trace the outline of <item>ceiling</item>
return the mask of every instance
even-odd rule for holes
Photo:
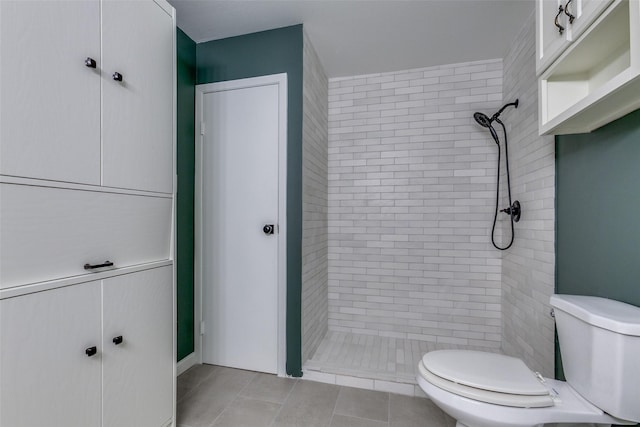
[[[503,57],[514,38],[528,19],[533,19],[534,0],[294,0],[282,1],[260,0],[168,0],[176,9],[177,25],[197,43],[302,23],[329,77],[351,76]]]

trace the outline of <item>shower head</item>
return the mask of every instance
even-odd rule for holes
[[[478,112],[475,112],[473,116],[477,123],[482,126],[487,128],[491,127],[491,123],[492,121],[489,117],[482,113]]]
[[[492,125],[492,121],[497,120],[497,117],[491,118],[480,112],[474,113],[474,118],[478,124],[486,128],[488,128],[495,142],[495,143],[499,145],[499,141],[498,136],[495,130]]]

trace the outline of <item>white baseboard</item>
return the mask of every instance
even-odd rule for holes
[[[177,363],[176,372],[178,376],[187,370],[191,367],[197,364],[197,360],[196,353],[194,352],[185,357]]]

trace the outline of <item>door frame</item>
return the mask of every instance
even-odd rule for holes
[[[195,150],[194,226],[194,350],[198,363],[202,363],[203,336],[201,332],[204,326],[203,312],[204,308],[203,293],[202,253],[203,245],[202,229],[203,163],[203,143],[206,130],[206,124],[203,119],[204,110],[203,103],[204,95],[209,93],[271,85],[276,85],[278,89],[279,104],[278,169],[278,212],[277,255],[278,261],[277,272],[277,372],[278,376],[286,376],[286,301],[287,281],[286,272],[287,268],[286,247],[287,224],[286,219],[287,149],[287,73],[276,74],[207,84],[196,85]]]

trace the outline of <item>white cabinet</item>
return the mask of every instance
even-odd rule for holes
[[[0,427],[165,427],[175,422],[175,317],[173,252],[175,109],[175,18],[173,8],[163,0],[120,1],[116,0],[53,1],[0,0],[0,319]],[[123,79],[114,80],[116,71]]]
[[[536,69],[538,76],[549,67],[568,46],[572,41],[576,40],[609,4],[613,0],[538,0],[536,4],[536,17],[537,21],[536,42],[537,48]]]
[[[5,175],[168,193],[173,191],[173,65],[175,28],[173,14],[153,0],[137,1],[92,0],[68,2],[6,0],[0,2],[0,61],[2,68],[0,75],[0,174]],[[93,67],[85,65],[88,57],[94,60]],[[113,80],[116,72],[123,80]]]
[[[67,2],[2,0],[0,6],[0,94],[0,174],[93,184],[100,184],[100,70],[86,67],[84,63],[87,56],[100,60],[100,3],[96,0]]]
[[[171,198],[76,190],[0,183],[0,285],[0,289],[9,288],[68,277],[87,275],[85,264],[95,265],[110,261],[117,268],[170,259],[172,204]]]
[[[561,134],[590,132],[640,107],[640,0],[620,0],[610,1],[584,0],[580,4],[585,26],[577,29],[583,32],[565,48],[549,67],[540,74],[538,80],[539,106],[539,134]],[[578,26],[578,17],[573,24]]]
[[[171,419],[173,396],[173,360],[172,287],[173,273],[171,267],[164,267],[115,277],[103,280],[103,366],[103,427],[162,427]]]
[[[172,17],[152,1],[123,1],[105,0],[103,4],[103,63],[110,78],[103,79],[103,185],[122,188],[141,189],[159,192],[171,192],[173,184],[173,136],[173,95],[174,79],[173,70],[175,29],[172,24]],[[112,76],[116,71],[122,75],[122,81],[115,81]]]
[[[14,427],[162,427],[172,418],[173,349],[172,344],[172,268],[167,266],[8,299],[0,300],[0,341],[3,351],[0,360],[0,425]]]
[[[86,349],[100,346],[101,333],[100,314],[100,282],[90,282],[85,284],[36,293],[0,301],[0,426],[15,427],[99,427],[101,423],[101,356],[99,352],[89,358],[86,353]]]
[[[536,69],[538,74],[545,70],[552,61],[556,59],[561,52],[569,43],[566,30],[567,25],[566,20],[567,16],[558,9],[562,8],[564,11],[564,2],[567,0],[538,0],[536,4],[536,17],[537,23],[536,40],[537,49],[536,62]]]
[[[575,17],[573,23],[569,23],[569,34],[572,41],[577,40],[584,32],[606,8],[610,4],[612,3],[612,0],[573,0],[565,3],[565,9]]]

